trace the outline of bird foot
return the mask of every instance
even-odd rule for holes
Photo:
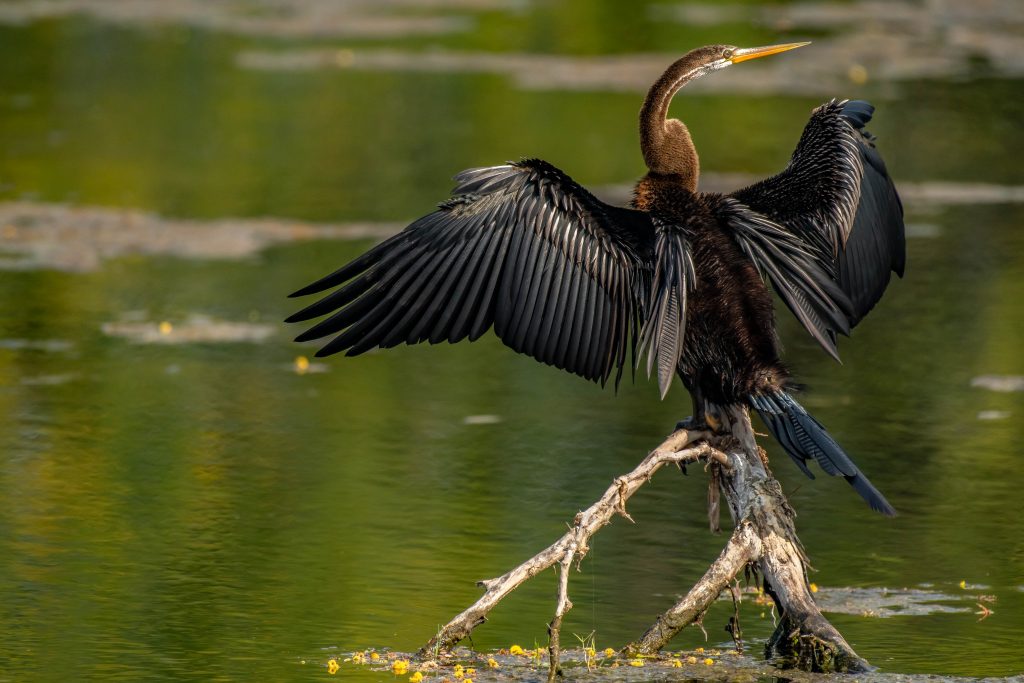
[[[675,429],[677,430],[684,429],[690,431],[707,431],[717,434],[721,433],[723,426],[722,421],[712,414],[706,413],[703,417],[703,422],[692,416],[690,416],[681,421],[677,422]]]

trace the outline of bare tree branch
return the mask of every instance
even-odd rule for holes
[[[508,594],[524,582],[538,573],[575,555],[581,560],[586,554],[590,537],[609,522],[617,513],[630,520],[625,508],[626,501],[665,464],[693,462],[710,457],[720,460],[725,457],[705,442],[709,434],[698,431],[677,430],[652,452],[631,472],[615,479],[599,500],[576,516],[572,526],[562,537],[536,555],[500,577],[479,582],[486,592],[472,605],[443,626],[418,653],[424,658],[437,650],[447,650],[471,633],[473,629],[486,621],[487,614]],[[690,445],[699,440],[698,446]]]
[[[717,530],[719,499],[724,496],[735,528],[721,554],[684,598],[658,618],[641,638],[624,649],[628,652],[650,654],[662,649],[680,630],[691,624],[700,626],[709,607],[745,567],[752,566],[762,574],[765,588],[780,609],[781,617],[765,654],[785,665],[813,671],[862,671],[870,669],[819,611],[810,594],[806,574],[807,559],[794,529],[794,514],[767,466],[767,458],[756,442],[747,409],[735,405],[719,415],[725,432],[717,435],[682,429],[672,434],[631,472],[615,479],[598,501],[576,516],[571,527],[559,540],[502,576],[479,583],[486,591],[476,602],[446,624],[418,653],[424,658],[439,650],[448,650],[486,620],[487,614],[511,591],[541,571],[559,564],[557,599],[554,615],[549,627],[549,682],[559,673],[560,633],[563,617],[572,606],[568,596],[568,576],[571,564],[587,555],[589,539],[618,514],[632,521],[626,509],[627,500],[663,466],[672,462],[682,465],[700,460],[710,463],[712,487],[708,499],[711,530]],[[738,608],[730,625],[738,632]]]

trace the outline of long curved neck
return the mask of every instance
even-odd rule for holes
[[[649,90],[640,113],[640,138],[642,154],[651,173],[680,176],[681,182],[692,191],[696,191],[699,169],[699,159],[688,130],[681,120],[667,118],[668,110],[673,97],[682,87],[697,75],[700,66],[699,55],[691,53],[673,63]]]

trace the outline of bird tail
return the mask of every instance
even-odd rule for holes
[[[896,511],[879,491],[875,488],[821,424],[813,417],[784,390],[747,397],[750,405],[756,410],[775,438],[808,477],[815,478],[805,462],[813,458],[826,473],[833,476],[843,476],[873,509],[887,516],[895,516]]]

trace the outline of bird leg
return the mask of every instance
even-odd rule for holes
[[[702,393],[698,387],[694,387],[690,390],[693,409],[693,415],[677,423],[676,429],[685,429],[695,431],[710,431],[716,434],[722,433],[724,425],[716,406],[705,401]]]

